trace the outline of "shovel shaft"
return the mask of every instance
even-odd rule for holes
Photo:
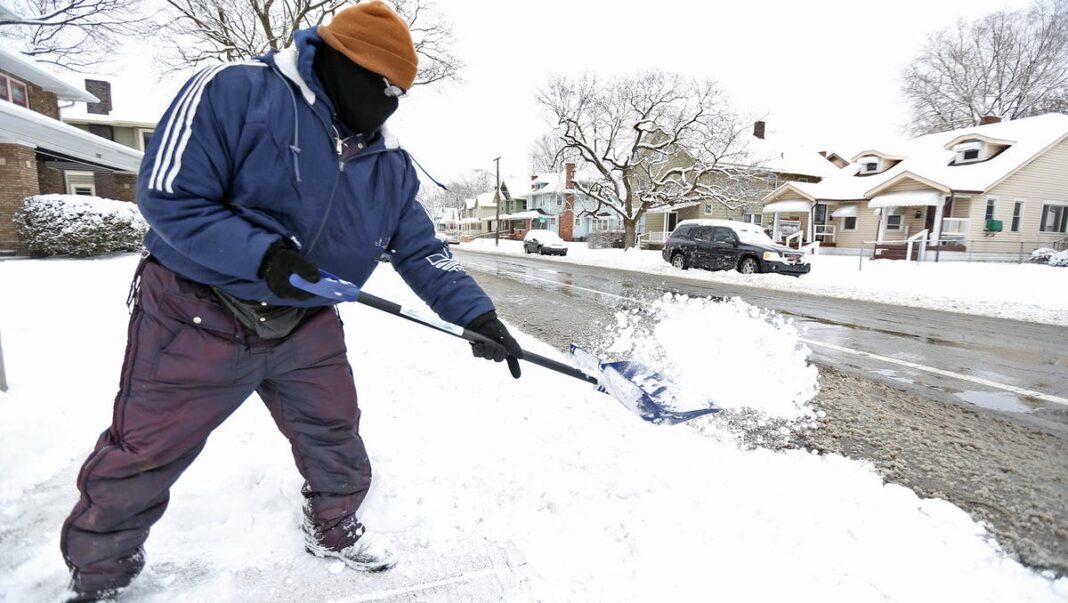
[[[444,321],[426,316],[385,299],[360,291],[356,301],[363,304],[402,318],[427,326],[434,328],[474,343],[496,343],[490,339],[478,333]],[[571,366],[523,349],[523,360],[550,370],[557,372],[597,385],[597,379]]]

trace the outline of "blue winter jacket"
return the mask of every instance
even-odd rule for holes
[[[145,246],[165,266],[194,281],[215,286],[239,298],[283,305],[313,306],[332,303],[324,298],[301,301],[275,297],[258,274],[265,251],[282,238],[317,265],[362,287],[385,251],[408,285],[444,319],[462,325],[493,308],[491,301],[436,237],[433,222],[416,198],[419,182],[408,154],[380,134],[367,141],[355,136],[343,144],[344,132],[333,118],[334,111],[312,68],[314,52],[322,40],[312,28],[296,33],[294,47],[250,61],[216,66],[201,71],[187,82],[161,120],[145,153],[138,180],[138,204],[150,227]]]

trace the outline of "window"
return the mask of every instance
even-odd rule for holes
[[[964,161],[974,161],[979,159],[979,149],[969,149],[964,151],[962,157]]]
[[[723,227],[717,227],[713,229],[713,236],[712,238],[713,242],[722,242],[729,243],[737,239],[734,233],[731,229]]]
[[[696,241],[707,242],[711,242],[712,238],[712,227],[697,227],[692,233],[691,238]]]
[[[711,203],[705,203],[704,206],[704,213],[707,215],[711,215],[713,211],[713,204]]]
[[[66,171],[65,175],[67,194],[80,195],[95,196],[95,180],[93,172],[73,171]]]
[[[28,89],[26,84],[18,80],[0,74],[0,100],[5,100],[24,107],[29,108],[28,93]]]
[[[139,139],[140,145],[140,149],[143,153],[147,149],[154,133],[154,130],[142,129],[138,129]]]
[[[887,215],[887,230],[901,230],[902,219],[902,215]]]
[[[856,230],[856,225],[857,217],[844,217],[843,220],[843,231],[851,231]]]
[[[1024,200],[1015,200],[1010,230],[1012,232],[1019,232],[1022,218]]]
[[[878,162],[869,162],[864,164],[864,172],[869,173],[878,171]]]
[[[996,219],[997,207],[998,199],[995,197],[988,197],[986,206],[985,215],[985,220],[992,220]]]
[[[1040,232],[1059,233],[1063,233],[1068,232],[1068,204],[1052,203],[1047,202],[1043,207],[1040,228]]]
[[[753,224],[758,225],[762,225],[762,213],[751,213],[749,214],[744,214],[743,219],[744,222]]]

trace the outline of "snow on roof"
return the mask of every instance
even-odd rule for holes
[[[0,46],[0,68],[18,78],[36,85],[47,91],[55,93],[60,100],[81,101],[93,103],[99,102],[99,99],[83,89],[72,85],[43,68],[35,61],[15,51]]]
[[[486,193],[482,193],[473,198],[465,199],[465,206],[468,210],[478,207],[486,207],[491,208],[496,207],[496,203],[494,201],[494,192],[488,192]]]
[[[752,157],[761,167],[778,173],[811,176],[823,178],[837,174],[840,170],[836,165],[813,149],[807,149],[794,145],[772,134],[764,139],[754,138],[750,143],[750,150]]]
[[[73,158],[127,172],[138,172],[144,154],[136,150],[111,141],[9,102],[0,102],[0,142],[29,144],[38,148]]]
[[[527,199],[532,191],[532,184],[529,178],[526,179],[510,177],[506,177],[501,179],[502,186],[507,189],[509,196],[514,199]]]
[[[765,204],[789,192],[796,192],[810,200],[842,201],[867,199],[902,180],[916,180],[938,190],[968,192],[988,191],[1001,181],[1030,162],[1052,146],[1068,138],[1068,114],[1047,114],[1040,116],[973,127],[918,137],[900,144],[900,150],[893,149],[895,155],[905,158],[885,172],[868,176],[858,176],[856,166],[850,166],[818,183],[792,182],[786,183],[764,198]],[[945,148],[948,143],[978,137],[1016,142],[989,160],[961,165],[952,165],[956,153]]]
[[[98,115],[94,114],[78,115],[69,115],[66,109],[61,114],[61,120],[66,123],[81,124],[97,124],[110,125],[116,127],[124,127],[153,129],[157,126],[157,122],[153,122],[127,119],[117,117],[113,115]]]
[[[460,220],[459,210],[456,208],[439,208],[435,213],[435,220],[439,222],[456,222]]]
[[[0,19],[15,20],[21,19],[21,17],[15,13],[6,8],[0,3]]]
[[[563,193],[568,192],[566,185],[566,175],[564,171],[551,173],[538,174],[531,184],[532,192],[536,194],[549,193]],[[599,173],[589,170],[576,170],[573,179],[577,182],[595,182],[601,178]]]

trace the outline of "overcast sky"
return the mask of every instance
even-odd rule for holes
[[[463,82],[426,90],[417,88],[402,104],[391,125],[405,146],[437,179],[448,179],[476,168],[493,169],[492,159],[500,154],[502,175],[526,176],[530,143],[548,127],[533,97],[549,73],[579,75],[587,71],[609,76],[656,68],[718,79],[738,109],[766,119],[770,133],[797,144],[848,153],[901,137],[908,110],[899,93],[901,70],[923,43],[928,33],[953,24],[955,20],[1028,5],[1028,0],[902,0],[872,4],[845,0],[791,1],[749,0],[727,3],[692,0],[621,1],[557,0],[519,2],[482,0],[438,1],[436,6],[452,20],[458,53],[466,63]],[[173,78],[144,91],[155,70],[147,52],[125,56],[119,76],[113,76],[116,111],[124,116],[157,119],[182,81]]]

